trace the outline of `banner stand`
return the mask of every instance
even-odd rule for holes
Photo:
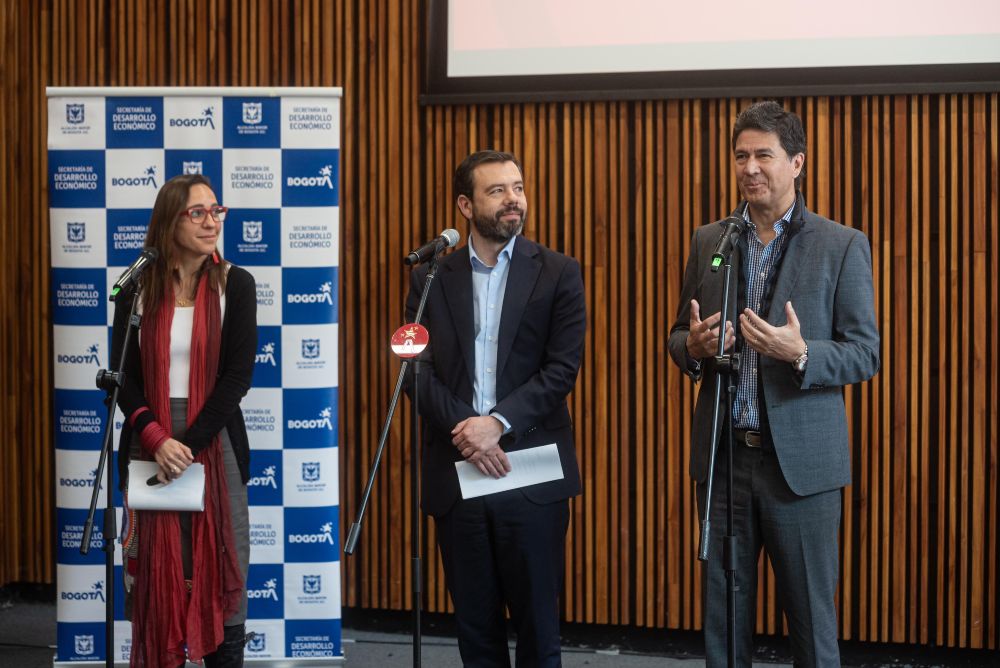
[[[112,283],[140,253],[156,193],[166,180],[182,172],[207,175],[220,202],[230,208],[219,244],[223,257],[253,273],[257,284],[258,348],[252,389],[242,402],[252,453],[249,485],[251,547],[247,631],[256,633],[245,654],[249,666],[322,666],[342,663],[337,422],[338,399],[340,88],[132,88],[48,88],[48,142],[57,505],[57,666],[105,666],[104,600],[108,585],[103,567],[103,530],[95,526],[87,556],[79,551],[106,414],[94,377],[98,369],[108,366],[113,309],[107,298]],[[132,632],[124,616],[120,545],[115,548],[113,661],[127,666]],[[114,444],[119,442],[122,415],[115,411]],[[121,526],[116,456],[114,500]]]

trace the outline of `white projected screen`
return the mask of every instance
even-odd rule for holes
[[[705,2],[674,2],[666,0],[452,0],[448,2],[447,77],[483,77],[763,69],[1000,63],[1000,0],[840,0],[834,3],[805,0],[772,0],[762,3],[728,0]]]

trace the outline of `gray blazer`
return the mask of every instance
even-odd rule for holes
[[[805,496],[850,484],[849,440],[842,386],[870,379],[878,370],[880,341],[875,319],[870,247],[867,238],[859,231],[814,214],[807,209],[799,192],[788,232],[793,232],[778,274],[766,320],[777,327],[787,323],[783,304],[791,301],[801,325],[801,333],[808,346],[808,361],[804,375],[796,374],[790,363],[762,356],[758,367],[763,389],[762,415],[766,415],[782,472],[792,492]],[[691,299],[697,299],[703,319],[721,310],[723,271],[709,272],[710,258],[722,230],[721,221],[703,226],[695,232],[684,278],[677,318],[669,334],[669,354],[682,370],[697,381],[702,380],[693,422],[690,474],[697,482],[705,482],[710,451],[712,406],[716,378],[712,360],[704,360],[700,370],[687,353]],[[741,254],[739,248],[734,251],[729,317],[737,329],[737,349],[740,345],[737,296]],[[743,211],[744,202],[733,213]]]

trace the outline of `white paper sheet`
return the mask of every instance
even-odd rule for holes
[[[128,505],[133,509],[144,510],[204,511],[205,474],[203,465],[199,463],[192,463],[181,476],[166,484],[147,485],[147,481],[157,473],[158,467],[155,462],[134,460],[129,463]]]
[[[481,473],[475,465],[463,460],[455,463],[463,499],[473,498],[563,478],[563,472],[556,443],[506,453],[512,469],[505,477],[495,479]]]

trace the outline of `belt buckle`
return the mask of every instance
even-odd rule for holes
[[[744,442],[747,447],[756,448],[760,448],[762,444],[761,441],[761,434],[759,431],[747,430],[744,434]]]

